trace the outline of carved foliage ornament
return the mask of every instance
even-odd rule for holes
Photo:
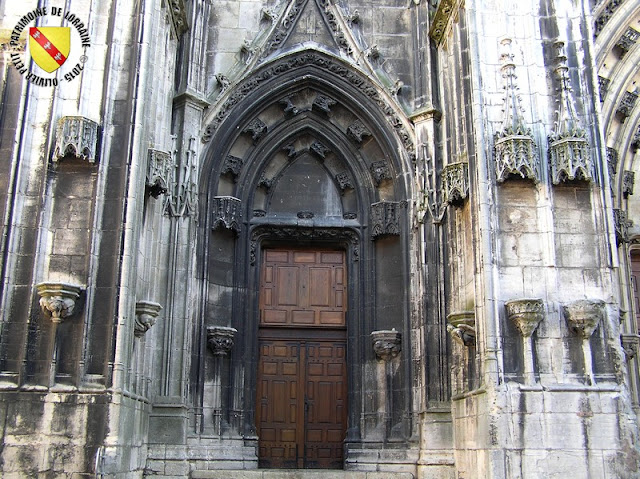
[[[209,326],[207,329],[207,343],[214,356],[224,356],[228,355],[232,348],[234,343],[234,338],[237,331],[235,328],[218,326]]]
[[[373,239],[387,235],[400,235],[399,218],[399,214],[400,204],[397,202],[389,202],[383,201],[371,204],[371,235]]]
[[[527,298],[523,299],[516,299],[505,302],[505,306],[508,318],[512,321],[521,333],[523,337],[531,337],[539,324],[544,317],[544,302],[540,299],[534,299]]]
[[[254,143],[257,143],[260,139],[264,137],[268,130],[267,125],[263,121],[258,118],[255,118],[243,129],[243,133],[247,133],[251,135]]]
[[[73,314],[76,303],[84,287],[78,285],[60,282],[44,282],[36,285],[37,292],[40,297],[39,303],[45,315],[49,317],[53,323],[58,324],[62,322]]]
[[[134,333],[135,337],[140,338],[154,325],[161,310],[162,310],[162,306],[158,303],[146,300],[141,300],[136,303],[135,310],[135,315]]]
[[[594,37],[596,37],[600,34],[604,27],[609,21],[612,17],[615,12],[618,8],[625,0],[607,0],[606,5],[600,14],[596,19],[594,23]],[[602,2],[599,0],[598,4]]]
[[[371,334],[372,345],[377,358],[386,361],[390,360],[398,356],[401,351],[401,333],[393,329],[391,330],[385,330],[373,331]]]
[[[56,138],[53,156],[53,161],[56,162],[68,155],[93,163],[95,162],[98,154],[99,128],[99,124],[82,116],[66,116],[58,120],[56,131]]]
[[[155,198],[162,194],[166,194],[170,186],[172,170],[174,166],[170,153],[150,148],[148,151],[148,165],[146,179],[146,186],[150,195]]]
[[[238,85],[235,90],[220,107],[212,123],[206,128],[202,138],[203,143],[209,141],[218,127],[228,116],[233,108],[250,94],[267,82],[272,81],[294,69],[310,66],[316,67],[344,80],[374,102],[379,107],[386,117],[388,122],[399,136],[407,152],[414,152],[414,145],[412,137],[397,114],[395,108],[381,95],[376,87],[364,76],[350,68],[318,52],[311,52],[307,51],[276,62],[265,68]]]
[[[442,175],[442,181],[443,203],[456,205],[462,203],[468,196],[469,187],[468,176],[468,162],[459,162],[447,165],[444,167]]]
[[[242,203],[240,199],[229,196],[217,196],[213,198],[212,209],[212,229],[216,229],[222,227],[229,229],[237,233],[241,230],[242,216]]]
[[[563,309],[571,330],[583,338],[588,339],[593,333],[604,316],[605,312],[605,303],[601,300],[585,300],[578,300],[563,306]]]

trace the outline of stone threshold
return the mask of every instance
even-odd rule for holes
[[[191,479],[414,479],[413,473],[405,472],[375,472],[332,470],[285,470],[272,469],[268,470],[220,470],[198,471],[191,472]]]

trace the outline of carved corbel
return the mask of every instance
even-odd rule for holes
[[[263,121],[258,118],[254,118],[242,131],[243,133],[250,134],[254,143],[258,143],[266,134],[268,130],[267,125]]]
[[[337,104],[337,101],[327,96],[322,94],[318,94],[313,102],[312,107],[314,110],[318,110],[328,115],[331,111],[331,107]]]
[[[316,156],[322,160],[324,160],[329,153],[331,153],[331,149],[328,147],[324,145],[319,141],[315,141],[310,147],[310,151],[316,155]]]
[[[347,129],[347,133],[350,138],[359,146],[361,146],[363,142],[365,137],[369,137],[373,135],[369,130],[363,123],[361,120],[355,120]]]
[[[212,208],[213,212],[212,223],[212,229],[223,227],[234,231],[237,233],[241,230],[242,216],[242,203],[240,199],[229,196],[215,196],[213,200]]]
[[[66,116],[58,120],[56,131],[56,138],[52,160],[56,163],[66,156],[70,156],[87,161],[90,163],[95,163],[98,153],[99,127],[98,123],[81,116]]]
[[[230,155],[228,155],[225,159],[222,167],[221,174],[226,175],[230,175],[235,181],[242,169],[244,163],[244,159]]]
[[[621,209],[615,208],[613,209],[614,217],[614,224],[615,230],[617,247],[624,243],[629,243],[629,227],[631,223],[627,218],[627,212]]]
[[[523,338],[524,379],[527,384],[534,384],[535,380],[533,346],[533,334],[544,317],[544,302],[540,299],[536,299],[524,298],[507,301],[505,305],[506,310],[509,320],[513,322],[521,334]]]
[[[135,308],[135,315],[134,334],[136,338],[142,337],[155,323],[159,314],[163,307],[158,303],[146,300],[141,300],[136,303]]]
[[[400,235],[399,220],[399,215],[398,211],[400,206],[398,202],[386,202],[378,202],[371,205],[371,235],[373,239],[386,235]]]
[[[232,348],[234,343],[234,338],[237,331],[235,328],[218,326],[209,326],[207,329],[207,343],[214,356],[224,356],[228,355]]]
[[[584,339],[590,338],[600,322],[604,315],[604,309],[605,303],[601,300],[578,300],[564,305],[563,309],[570,328],[575,333]]]
[[[393,179],[392,177],[388,162],[386,160],[374,161],[370,166],[370,170],[375,182],[376,186],[378,186],[384,181]]]
[[[468,162],[459,162],[444,166],[442,177],[442,184],[443,204],[461,205],[468,196],[469,187],[468,174]]]
[[[635,172],[627,170],[624,170],[622,178],[622,193],[624,198],[626,198],[630,195],[633,195],[634,191],[635,176]]]
[[[447,316],[448,325],[447,326],[447,330],[453,339],[460,344],[468,348],[476,343],[475,313],[472,311],[463,311],[461,312],[453,312]]]
[[[394,329],[390,330],[384,330],[374,331],[371,333],[372,345],[377,358],[381,360],[387,361],[398,356],[401,351],[401,334]]]
[[[640,335],[636,334],[622,334],[621,337],[621,344],[626,356],[626,359],[629,361],[633,359],[637,356],[640,343]]]
[[[37,292],[40,297],[39,303],[45,315],[49,317],[53,323],[59,324],[72,315],[77,301],[84,287],[78,285],[60,282],[44,282],[36,285]]]
[[[173,168],[173,161],[170,153],[150,148],[148,151],[148,165],[146,177],[146,188],[149,194],[154,198],[167,193],[170,185]]]

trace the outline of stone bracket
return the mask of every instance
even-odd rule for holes
[[[156,198],[162,194],[167,194],[171,184],[173,165],[172,157],[170,153],[150,148],[148,151],[148,164],[146,178],[146,186],[147,190],[152,197]]]
[[[217,196],[213,198],[212,211],[212,229],[216,229],[219,227],[223,227],[234,231],[237,233],[241,231],[242,215],[242,203],[240,199],[229,196]]]
[[[60,282],[43,282],[36,285],[37,292],[40,297],[39,303],[45,315],[49,317],[53,323],[59,324],[72,315],[77,301],[81,293],[84,289],[84,286]]]
[[[373,239],[387,235],[400,235],[399,218],[399,214],[398,212],[400,203],[396,202],[391,202],[381,201],[371,205],[371,235]]]
[[[224,356],[228,355],[232,348],[234,343],[234,338],[237,332],[236,328],[217,326],[209,326],[207,329],[207,343],[214,356]]]
[[[563,309],[570,328],[573,332],[585,339],[590,338],[605,314],[605,303],[601,300],[591,300],[585,299],[576,301],[564,305]]]
[[[159,314],[163,307],[158,303],[146,300],[141,300],[136,303],[135,308],[135,315],[134,334],[136,338],[142,337],[155,323]]]
[[[468,196],[469,189],[468,172],[468,162],[458,162],[444,166],[441,180],[442,186],[443,204],[461,205]]]
[[[55,163],[67,156],[71,156],[94,164],[98,156],[99,132],[99,124],[87,118],[80,116],[67,116],[59,119],[57,124],[55,145],[52,160]]]
[[[383,330],[373,331],[371,334],[372,345],[377,358],[381,360],[387,361],[398,356],[401,351],[401,334],[394,329],[390,330]]]
[[[549,150],[549,156],[551,169],[552,183],[557,185],[563,182],[575,180],[591,181],[593,178],[590,146],[584,136],[578,135],[579,136],[563,137],[553,140],[550,137]]]

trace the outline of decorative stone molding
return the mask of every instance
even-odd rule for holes
[[[451,312],[447,317],[448,324],[447,326],[447,330],[453,339],[457,342],[466,347],[469,347],[475,344],[476,339],[475,318],[475,313],[472,311]]]
[[[394,329],[390,330],[385,330],[373,331],[371,334],[372,346],[377,358],[381,360],[388,361],[398,356],[401,351],[401,334]]]
[[[337,173],[335,177],[342,194],[347,189],[353,189],[354,187],[351,177],[347,172]]]
[[[513,322],[523,337],[528,338],[532,336],[539,324],[544,319],[544,302],[540,299],[525,298],[506,301],[505,306],[509,320]]]
[[[146,178],[146,186],[147,190],[152,197],[156,198],[162,194],[166,194],[170,188],[173,169],[174,168],[171,153],[149,148],[148,151],[148,164]]]
[[[440,0],[430,25],[429,34],[438,46],[442,45],[448,36],[453,24],[457,20],[458,12],[463,0]]]
[[[337,104],[337,101],[333,99],[328,96],[322,94],[318,94],[312,104],[312,109],[320,111],[328,115],[331,111],[331,107]]]
[[[614,218],[614,222],[616,238],[617,246],[619,246],[623,243],[629,243],[629,236],[628,231],[630,224],[627,218],[627,212],[621,209],[613,208]]]
[[[608,91],[611,80],[607,78],[600,76],[598,76],[599,88],[599,97],[601,102],[604,102],[604,100]]]
[[[80,116],[67,116],[59,119],[57,124],[56,133],[56,139],[52,158],[55,163],[66,156],[70,156],[87,161],[90,163],[95,163],[98,153],[99,131],[99,124],[87,118]]]
[[[242,169],[244,163],[244,159],[230,155],[228,155],[225,159],[222,167],[221,174],[226,175],[230,175],[235,181]]]
[[[185,6],[183,0],[167,0],[170,15],[170,19],[172,27],[177,36],[179,36],[188,30],[188,26]]]
[[[53,323],[58,324],[62,322],[73,314],[76,303],[80,295],[84,288],[83,286],[67,283],[59,282],[43,282],[36,285],[37,292],[40,297],[39,303],[45,315],[49,317]]]
[[[214,356],[225,356],[229,354],[234,344],[234,338],[237,332],[236,328],[217,326],[209,326],[207,329],[207,343]]]
[[[609,21],[612,17],[615,12],[618,8],[625,0],[610,0],[606,2],[606,5],[601,12],[597,17],[594,23],[594,37],[596,37],[600,34],[604,27]],[[600,4],[601,0],[597,3]]]
[[[373,135],[372,134],[367,127],[363,124],[361,120],[355,120],[347,129],[347,135],[359,146],[361,146],[363,142],[365,137],[369,137]]]
[[[564,305],[563,309],[570,328],[575,333],[583,338],[588,339],[593,333],[603,317],[605,313],[605,303],[601,300],[589,300],[585,299],[576,301]]]
[[[240,199],[229,196],[217,196],[213,198],[212,209],[212,229],[216,229],[219,227],[223,227],[234,231],[237,233],[241,231],[242,215],[242,203]]]
[[[331,152],[330,148],[327,147],[320,142],[319,141],[315,141],[310,147],[310,151],[318,157],[323,160],[325,159],[327,155]]]
[[[251,134],[254,144],[260,141],[266,134],[268,130],[267,125],[263,121],[258,118],[253,119],[242,131],[244,133]]]
[[[621,338],[621,344],[626,356],[626,359],[629,361],[633,359],[637,356],[640,345],[640,335],[636,334],[622,334],[620,340]]]
[[[399,203],[382,201],[371,205],[371,237],[375,239],[382,236],[389,235],[400,235],[399,218]]]
[[[556,185],[566,181],[575,180],[591,181],[593,177],[593,168],[590,145],[586,137],[586,132],[580,125],[576,115],[571,96],[572,90],[568,73],[567,58],[564,52],[564,42],[558,41],[553,44],[558,51],[557,60],[558,64],[555,71],[560,83],[560,106],[557,112],[557,119],[554,129],[548,138],[549,144],[549,154],[552,182]]]
[[[614,46],[619,47],[620,53],[619,57],[623,58],[629,50],[633,47],[640,37],[640,32],[629,26],[627,29],[619,39]]]
[[[379,186],[383,181],[392,179],[392,177],[388,163],[386,160],[382,160],[374,162],[370,165],[370,170],[374,179],[376,186]]]
[[[629,117],[637,101],[639,95],[635,92],[625,91],[621,98],[616,110],[616,114],[619,120],[624,123],[627,117]]]
[[[536,146],[530,130],[525,125],[522,117],[523,111],[517,91],[514,57],[511,45],[511,39],[506,38],[501,41],[503,51],[501,55],[502,66],[501,68],[502,76],[505,82],[505,94],[503,111],[504,116],[501,130],[494,135],[494,144],[497,181],[504,182],[510,175],[514,175],[530,179],[537,183],[540,179],[540,161]]]
[[[162,310],[162,306],[158,303],[146,300],[142,300],[135,303],[135,315],[134,333],[135,337],[140,338],[155,324],[160,311]]]
[[[442,178],[442,186],[443,204],[453,204],[451,205],[461,204],[468,196],[469,187],[468,174],[468,162],[459,162],[446,165],[443,169]]]
[[[634,191],[635,176],[635,172],[627,170],[624,170],[622,178],[622,193],[624,198],[626,198],[630,195],[633,195]]]

